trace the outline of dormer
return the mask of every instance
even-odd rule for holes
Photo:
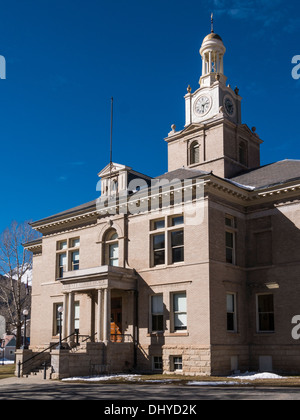
[[[106,166],[98,175],[101,180],[101,196],[108,196],[119,195],[126,192],[135,191],[143,187],[147,184],[149,187],[151,184],[151,180],[152,178],[148,176],[135,171],[130,167],[123,165],[115,163],[111,163]]]

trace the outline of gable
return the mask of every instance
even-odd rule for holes
[[[124,171],[129,171],[133,168],[131,168],[127,166],[115,163],[111,163],[113,164],[108,164],[105,168],[98,173],[98,176],[101,178],[116,174],[119,172]]]

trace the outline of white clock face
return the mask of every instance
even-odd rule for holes
[[[235,113],[235,107],[233,101],[230,96],[225,96],[224,101],[224,106],[226,111],[229,116],[233,116]]]
[[[194,107],[195,113],[202,116],[206,114],[207,114],[211,107],[211,98],[208,96],[204,96],[201,96],[196,102]]]

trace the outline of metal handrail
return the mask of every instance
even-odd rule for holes
[[[52,349],[52,348],[56,347],[60,344],[58,343],[54,343],[47,348],[35,354],[31,357],[23,362],[19,361],[18,364],[18,378],[20,378],[21,374],[21,367],[30,362],[33,363],[33,360]],[[75,337],[75,348],[79,347],[80,345],[79,339],[79,335],[77,331],[75,331],[75,332],[66,337],[61,340],[62,343],[72,337]],[[129,342],[133,342],[133,336],[130,334],[109,334],[112,336],[119,337],[121,338],[123,343],[124,343],[123,338],[127,337],[131,338],[132,341],[127,341]],[[83,340],[80,342],[83,343],[96,336],[97,332],[93,334],[88,336]],[[45,377],[45,371],[47,363],[48,362],[44,362],[44,379]]]
[[[86,342],[87,341],[93,337],[95,337],[97,334],[97,332],[89,336],[87,336],[83,341],[82,339],[82,343]]]
[[[47,348],[40,352],[34,355],[28,359],[23,362],[19,361],[18,364],[18,376],[20,379],[21,366],[23,366],[27,363],[31,361],[31,365],[32,364],[32,360],[36,358],[50,350],[54,347],[58,347],[58,343],[54,343]],[[61,340],[62,342],[66,340],[75,335],[76,337],[76,332],[73,333],[66,337]],[[79,345],[76,341],[76,346]]]

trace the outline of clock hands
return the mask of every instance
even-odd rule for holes
[[[208,111],[210,107],[210,100],[208,97],[204,96],[201,96],[197,101],[195,105],[195,110],[198,114],[203,115],[208,112]]]

